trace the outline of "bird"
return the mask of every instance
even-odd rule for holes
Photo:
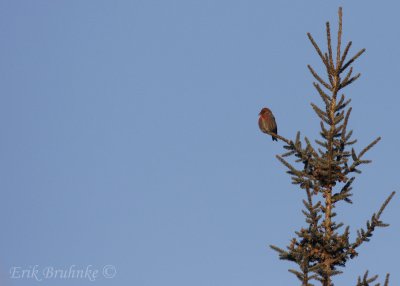
[[[271,132],[277,134],[278,134],[277,129],[277,125],[274,116],[269,108],[263,107],[265,108],[262,108],[259,114],[259,118],[258,122],[260,130],[264,133]],[[277,141],[277,139],[275,136],[271,135],[273,141]]]

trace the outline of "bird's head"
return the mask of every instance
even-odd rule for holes
[[[264,107],[264,109],[263,107],[259,114],[260,115],[270,114],[271,112],[271,110],[267,108]]]

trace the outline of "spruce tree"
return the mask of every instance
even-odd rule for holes
[[[289,269],[301,282],[301,286],[310,286],[316,284],[326,286],[331,286],[335,275],[341,274],[346,263],[357,256],[359,247],[370,239],[376,228],[389,226],[381,221],[381,215],[396,192],[391,193],[379,209],[367,222],[365,227],[358,229],[355,240],[349,240],[350,230],[349,226],[344,227],[344,223],[335,220],[335,207],[342,203],[352,203],[352,186],[357,174],[361,173],[360,169],[361,165],[371,163],[364,155],[381,140],[379,136],[359,152],[352,146],[358,141],[352,138],[353,131],[349,129],[348,125],[351,112],[350,101],[342,92],[344,88],[353,83],[360,77],[360,73],[354,75],[352,65],[366,50],[362,49],[349,59],[348,55],[352,42],[347,43],[342,52],[342,9],[339,8],[339,21],[338,26],[336,52],[334,53],[329,21],[326,25],[327,51],[323,52],[309,32],[307,35],[321,60],[326,71],[326,77],[321,76],[308,64],[308,68],[315,80],[313,84],[322,101],[321,105],[311,103],[312,108],[320,120],[320,139],[313,144],[307,137],[302,138],[299,131],[294,141],[267,131],[286,144],[282,147],[286,150],[282,155],[276,155],[277,159],[288,169],[293,184],[298,185],[304,192],[306,197],[303,201],[306,226],[297,231],[285,250],[271,244],[271,248],[278,252],[280,259],[297,263],[298,269]],[[358,277],[357,286],[378,285],[373,283],[378,277],[369,275],[367,271],[362,277]],[[385,286],[389,285],[389,273],[384,282]],[[294,163],[290,162],[289,158],[293,158]]]

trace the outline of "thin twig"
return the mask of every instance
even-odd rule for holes
[[[339,22],[337,42],[337,47],[336,64],[336,68],[339,69],[340,69],[340,57],[341,47],[342,29],[342,7],[340,7],[338,12],[339,18]]]

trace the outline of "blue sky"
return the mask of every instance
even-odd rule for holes
[[[318,71],[324,70],[305,34],[310,31],[320,45],[325,43],[324,33],[325,21],[329,19],[336,30],[338,1],[183,1],[72,0],[67,1],[0,1],[0,94],[0,180],[1,194],[0,285],[125,285],[150,286],[296,285],[296,280],[286,269],[295,265],[282,261],[266,246],[273,244],[284,247],[297,229],[304,225],[301,212],[303,193],[294,186],[274,155],[282,152],[282,143],[274,143],[257,129],[257,115],[262,106],[273,109],[281,135],[293,138],[298,130],[310,138],[317,139],[319,124],[309,102],[320,103],[306,65],[310,64]],[[353,112],[350,120],[359,150],[380,135],[383,139],[368,155],[374,164],[364,166],[354,185],[354,204],[338,207],[339,218],[349,224],[353,232],[365,222],[391,192],[398,189],[399,156],[396,150],[400,139],[398,124],[399,95],[396,88],[400,71],[398,16],[400,5],[395,1],[352,3],[344,3],[344,41],[353,40],[352,54],[365,47],[367,51],[354,66],[362,74],[361,78],[344,92],[352,99]],[[356,277],[368,269],[375,274],[391,273],[394,286],[400,281],[397,263],[400,209],[398,194],[382,217],[392,227],[377,230],[371,242],[361,247],[359,257],[349,263],[344,274],[336,279],[337,285],[355,285]],[[42,270],[49,266],[57,269],[92,267],[101,271],[105,265],[114,265],[117,272],[114,278],[106,279],[100,275],[96,281],[49,279],[39,282],[32,279],[10,279],[12,267],[28,268],[36,265]]]

